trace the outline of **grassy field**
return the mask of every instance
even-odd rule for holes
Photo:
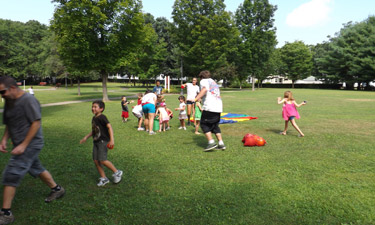
[[[119,101],[107,102],[105,112],[114,129],[115,137],[115,148],[109,152],[109,159],[120,169],[124,171],[123,181],[116,185],[111,183],[102,188],[96,186],[99,176],[93,164],[91,155],[92,147],[91,139],[81,146],[78,141],[91,130],[91,102],[43,108],[43,127],[45,146],[40,156],[44,165],[53,175],[57,182],[66,188],[68,194],[62,199],[46,205],[43,201],[49,190],[39,181],[27,175],[18,189],[13,208],[17,224],[375,224],[375,155],[374,151],[375,119],[375,92],[365,92],[329,90],[292,90],[297,102],[307,100],[308,104],[298,109],[302,118],[296,121],[307,137],[298,138],[295,130],[291,126],[287,136],[278,135],[284,125],[281,115],[281,107],[275,101],[286,90],[278,89],[262,89],[257,91],[223,91],[224,111],[257,116],[257,120],[221,125],[222,133],[227,150],[208,153],[201,152],[207,143],[203,135],[195,135],[191,126],[185,131],[177,129],[179,122],[176,116],[171,122],[172,130],[152,136],[136,131],[136,119],[131,114],[129,123],[121,123],[121,110]],[[268,144],[263,147],[243,147],[241,140],[246,133],[253,133],[265,138]],[[36,92],[36,96],[44,103],[73,98],[73,91],[65,96],[55,96],[54,92]],[[115,85],[110,95],[135,94],[139,89],[122,90]],[[168,108],[178,107],[177,95],[166,95]],[[9,155],[1,155],[0,164],[6,166]],[[93,98],[101,94],[93,92],[84,96]],[[87,91],[96,88],[88,86]]]

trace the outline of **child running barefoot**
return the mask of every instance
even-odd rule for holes
[[[166,131],[167,123],[169,120],[169,116],[165,108],[166,105],[165,102],[162,102],[157,109],[156,114],[159,115],[159,132],[161,132],[163,126],[163,130],[164,132]]]
[[[113,182],[118,184],[121,180],[123,172],[121,170],[117,170],[115,166],[107,159],[107,153],[108,151],[107,146],[112,149],[114,145],[114,140],[113,129],[106,116],[102,114],[105,108],[104,102],[97,100],[92,103],[92,113],[95,115],[92,119],[92,131],[83,138],[80,142],[80,144],[85,143],[88,138],[92,136],[93,138],[93,159],[97,169],[101,177],[97,186],[101,187],[109,183],[109,179],[106,176],[103,167],[104,166],[108,168],[113,171]]]
[[[196,102],[195,103],[195,118],[194,122],[195,128],[195,134],[201,134],[198,131],[200,123],[201,116],[202,112],[202,110],[201,106],[200,101]]]
[[[283,104],[282,116],[285,121],[285,126],[284,131],[279,134],[286,135],[286,134],[288,127],[288,122],[290,121],[292,125],[299,133],[299,137],[304,137],[304,135],[296,123],[295,120],[300,118],[300,116],[298,112],[296,107],[299,107],[306,104],[306,102],[305,101],[299,104],[296,103],[295,99],[294,99],[291,91],[288,91],[284,92],[284,98],[278,97],[278,104]]]
[[[178,99],[180,103],[179,108],[175,108],[175,112],[176,111],[180,110],[179,117],[180,122],[180,126],[179,129],[182,129],[186,130],[185,123],[185,119],[187,119],[187,116],[185,108],[186,108],[185,99],[185,98],[182,94]]]

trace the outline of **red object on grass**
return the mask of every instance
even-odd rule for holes
[[[243,137],[242,141],[244,144],[244,146],[250,146],[248,147],[257,146],[264,146],[266,143],[265,139],[256,135],[250,134],[249,133],[247,134]]]
[[[181,85],[181,89],[184,89],[186,87],[183,85]]]
[[[107,147],[109,149],[113,149],[114,147],[114,145],[110,145],[108,142]]]

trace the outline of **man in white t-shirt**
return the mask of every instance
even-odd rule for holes
[[[201,78],[200,85],[201,90],[197,97],[196,95],[195,101],[199,101],[201,97],[203,103],[202,110],[202,114],[200,124],[201,128],[205,135],[208,141],[208,144],[204,151],[211,151],[216,147],[221,150],[225,150],[226,148],[222,139],[221,131],[219,125],[220,120],[220,116],[223,110],[223,106],[222,101],[220,94],[220,90],[218,85],[211,77],[211,73],[207,70],[200,72],[199,77]],[[218,140],[218,144],[216,144],[212,137],[212,133],[214,133]]]
[[[187,107],[188,125],[190,125],[190,119],[191,115],[194,115],[195,109],[194,111],[195,103],[195,98],[199,92],[200,90],[199,86],[197,84],[197,78],[193,78],[192,81],[192,83],[188,83],[181,85],[185,88],[186,86],[187,90],[187,103],[186,101]],[[193,117],[194,119],[194,116]]]

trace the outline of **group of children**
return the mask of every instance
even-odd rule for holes
[[[93,136],[93,159],[100,176],[98,186],[103,186],[110,182],[106,176],[102,166],[104,166],[113,171],[113,183],[120,183],[123,172],[115,167],[107,158],[107,154],[108,148],[112,149],[114,145],[114,140],[113,129],[106,116],[102,114],[105,108],[105,104],[101,101],[94,101],[92,104],[92,111],[94,115],[92,119],[92,131],[83,138],[80,142],[82,145],[89,137]],[[211,151],[214,147],[223,150],[226,148],[222,140],[220,128],[218,127],[219,121],[217,121],[215,113],[211,113],[210,111],[203,111],[200,103],[200,99],[203,94],[199,93],[195,100],[195,113],[194,118],[195,134],[199,134],[198,130],[199,128],[202,112],[207,114],[202,119],[207,122],[204,122],[201,127],[209,141],[205,151]],[[297,104],[290,91],[286,91],[283,98],[278,97],[278,104],[283,104],[282,116],[285,121],[285,125],[284,130],[279,134],[286,135],[289,121],[292,125],[298,132],[300,137],[304,137],[304,135],[294,120],[300,118],[297,108],[306,104],[306,100],[299,104]],[[165,100],[162,95],[157,95],[156,110],[156,114],[159,119],[159,132],[168,130],[170,128],[169,121],[173,116],[173,112],[169,109],[166,106]],[[181,95],[178,99],[180,103],[178,108],[174,110],[179,111],[180,129],[186,130],[185,119],[187,119],[185,97]],[[142,110],[142,104],[141,104],[143,95],[140,93],[138,97],[137,105],[133,107],[132,113],[138,118],[138,130],[145,130],[142,126],[142,119],[143,115]],[[122,121],[126,123],[128,116],[128,105],[134,101],[128,101],[124,95],[121,100],[122,112]],[[219,145],[215,144],[211,136],[211,132],[215,134],[219,141]],[[208,122],[213,119],[214,117],[215,122]]]
[[[158,93],[157,98],[155,117],[159,122],[159,132],[164,131],[164,132],[170,129],[169,121],[173,118],[173,111],[167,107],[166,102],[163,95],[159,94]],[[132,112],[134,116],[138,119],[138,126],[137,131],[143,131],[146,129],[142,125],[143,119],[142,104],[142,100],[143,94],[139,92],[138,96],[137,105],[132,106]],[[179,111],[180,126],[178,129],[186,130],[185,121],[188,117],[186,111],[186,104],[185,97],[182,95],[178,97],[179,103],[179,108],[175,108],[175,111]],[[194,105],[195,107],[194,114],[194,118],[195,134],[200,134],[198,130],[199,130],[200,119],[202,112],[202,108],[200,102],[196,102]],[[122,96],[121,102],[122,112],[121,116],[122,118],[122,122],[126,122],[129,117],[129,112],[128,105],[134,102],[133,100],[130,101],[129,102],[125,96]]]

